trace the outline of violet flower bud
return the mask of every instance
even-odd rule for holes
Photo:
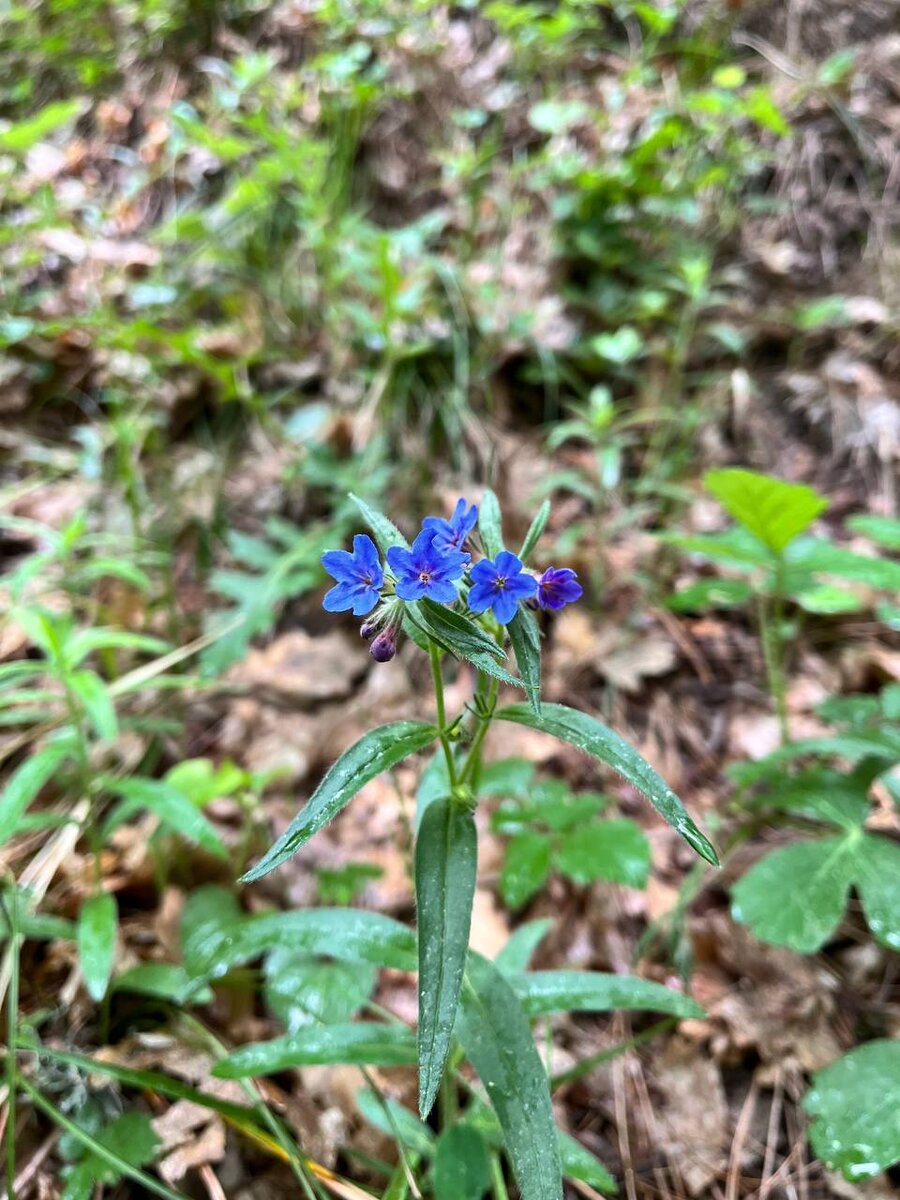
[[[377,662],[382,663],[390,661],[396,654],[396,631],[393,627],[389,627],[375,637],[370,646],[370,653]]]

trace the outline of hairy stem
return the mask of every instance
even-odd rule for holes
[[[436,702],[437,716],[437,724],[441,743],[447,765],[448,777],[451,791],[455,790],[459,782],[457,776],[452,747],[447,732],[446,712],[443,680],[441,671],[440,652],[435,644],[430,642],[429,651]]]

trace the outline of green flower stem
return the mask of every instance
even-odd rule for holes
[[[430,641],[429,649],[437,712],[437,722],[440,739],[447,766],[448,776],[451,792],[455,791],[459,783],[457,776],[452,747],[448,735],[443,680],[441,670],[440,651],[434,643]]]
[[[467,757],[462,769],[459,782],[463,784],[471,782],[480,764],[483,745],[487,733],[494,713],[499,687],[499,681],[492,678],[488,689],[487,698],[482,697],[483,709],[478,713],[475,734]]]

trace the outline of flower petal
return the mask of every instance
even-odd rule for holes
[[[458,594],[456,585],[448,580],[438,579],[434,579],[425,589],[425,593],[429,598],[437,603],[446,604],[452,604],[457,598]]]
[[[413,560],[413,556],[410,551],[402,547],[394,547],[388,548],[386,556],[388,564],[397,576],[416,573],[416,569]]]
[[[426,585],[422,583],[417,574],[410,572],[405,572],[402,577],[398,577],[396,585],[396,594],[401,600],[412,601],[421,599],[426,593]]]
[[[324,552],[321,557],[322,564],[326,571],[334,577],[339,582],[351,582],[357,579],[354,558],[350,553],[344,550],[339,549]]]
[[[529,574],[523,572],[508,578],[505,590],[515,596],[516,600],[532,597],[538,592],[538,581]]]
[[[520,559],[513,553],[507,550],[499,552],[495,560],[496,570],[498,574],[508,577],[522,572],[523,565]]]
[[[372,539],[367,534],[356,534],[353,539],[353,554],[361,570],[374,574],[382,572],[378,551]]]
[[[482,613],[491,606],[497,593],[495,589],[490,582],[476,582],[469,591],[468,598],[468,606],[471,612]]]
[[[326,593],[323,599],[323,608],[330,612],[340,612],[350,610],[354,605],[358,592],[358,585],[354,583],[339,582]]]
[[[516,597],[507,589],[503,589],[495,594],[493,609],[495,617],[501,624],[505,625],[512,621],[518,610],[518,603]]]

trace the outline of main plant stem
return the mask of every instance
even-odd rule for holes
[[[437,713],[437,723],[440,740],[447,766],[449,785],[452,793],[457,788],[458,782],[452,747],[448,734],[443,680],[441,670],[440,651],[434,643],[430,643],[429,650]]]
[[[769,690],[774,703],[778,719],[782,745],[790,740],[789,732],[784,664],[783,615],[784,584],[783,580],[784,562],[779,554],[775,566],[772,597],[761,596],[759,602],[759,616],[760,634]]]

